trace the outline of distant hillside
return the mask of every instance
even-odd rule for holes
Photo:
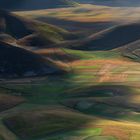
[[[130,58],[137,61],[140,61],[140,40],[136,40],[138,41],[133,42],[119,48],[119,49],[122,53],[122,55]]]
[[[32,33],[33,32],[32,25],[31,26],[32,22],[30,22],[26,21],[28,20],[24,20],[24,19],[14,15],[8,12],[1,10],[0,11],[0,32],[8,34],[17,39],[20,38],[21,38],[27,35]]]
[[[138,0],[75,0],[76,2],[83,3],[88,4],[86,3],[91,4],[103,5],[110,6],[115,6],[113,7],[117,6],[121,7],[125,6],[130,7],[136,6],[140,6],[140,1]]]
[[[49,45],[56,44],[62,41],[69,40],[76,38],[77,38],[77,36],[67,31],[52,25],[46,23],[40,22],[35,21],[23,18],[2,10],[0,10],[0,39],[1,41],[5,41],[17,43],[24,46],[41,47],[46,47]]]
[[[12,0],[8,1],[10,0],[4,0],[6,1],[1,1],[0,4],[0,8],[4,9],[13,10],[31,10],[40,9],[55,8],[67,7],[72,6],[74,6],[78,3],[71,1],[73,0]]]
[[[128,24],[116,26],[111,28],[98,33],[91,36],[82,41],[79,41],[70,46],[70,47],[74,49],[85,50],[110,50],[118,48],[122,46],[133,42],[140,39],[140,23],[131,23],[133,24]]]
[[[0,76],[1,78],[12,77],[32,76],[42,75],[49,74],[54,74],[62,72],[60,69],[55,66],[48,60],[44,58],[37,54],[35,54],[31,52],[15,46],[13,46],[3,42],[0,42]]]
[[[6,11],[0,10],[0,78],[22,77],[46,75],[47,74],[53,74],[62,73],[64,72],[58,65],[44,57],[38,54],[34,53],[30,51],[29,50],[33,48],[40,48],[44,47],[47,48],[50,44],[50,46],[58,43],[62,41],[72,39],[73,35],[65,30],[62,29],[52,25],[41,22],[39,22],[21,17],[17,16]]]

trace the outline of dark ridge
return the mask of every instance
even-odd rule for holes
[[[14,107],[25,102],[26,101],[23,97],[19,97],[11,95],[4,94],[0,94],[0,112],[2,112],[6,110]]]
[[[87,4],[101,5],[105,6],[120,7],[139,7],[140,5],[140,1],[138,0],[74,0],[77,2]]]
[[[0,32],[3,32],[9,34],[14,37],[18,39],[19,38],[21,38],[27,35],[32,33],[33,32],[22,18],[19,17],[10,13],[9,12],[4,10],[0,10]]]
[[[137,61],[140,61],[140,40],[136,40],[138,41],[133,42],[119,48],[117,49],[121,51],[123,56],[130,58]]]
[[[70,48],[82,50],[111,50],[127,44],[135,41],[139,39],[140,39],[140,23],[133,23],[131,24],[122,25],[116,26],[114,27],[89,37],[83,41],[80,42],[80,41],[70,46]]]
[[[39,55],[23,49],[15,46],[10,45],[6,43],[0,41],[0,77],[3,78],[17,77],[21,77],[26,76],[24,77],[32,76],[36,76],[48,74],[56,74],[62,72],[61,70],[54,65],[48,60],[44,58]]]
[[[96,33],[102,30],[110,27],[116,24],[115,22],[105,22],[107,21],[103,22],[85,22],[75,21],[63,19],[61,19],[54,17],[48,17],[42,16],[44,17],[37,17],[36,20],[43,21],[43,22],[47,22],[47,23],[55,25],[70,31],[81,31],[79,32],[83,31],[82,32],[84,31],[84,33],[87,32],[94,32]]]

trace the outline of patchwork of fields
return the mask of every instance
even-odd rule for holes
[[[71,69],[71,73],[62,76],[58,75],[54,77],[50,76],[39,78],[29,78],[5,81],[5,83],[1,85],[1,90],[3,94],[6,92],[7,96],[18,96],[25,102],[9,110],[2,112],[1,115],[2,125],[0,133],[4,139],[10,140],[12,134],[13,140],[19,138],[26,139],[41,140],[43,138],[51,140],[61,140],[65,139],[72,140],[126,140],[138,140],[140,136],[139,132],[140,128],[139,123],[140,119],[140,108],[139,101],[140,103],[139,77],[140,73],[139,72],[140,66],[138,62],[134,62],[115,53],[96,52],[91,52],[75,51],[67,49],[64,51],[80,59],[69,62],[61,62]],[[6,137],[3,131],[9,134]],[[4,128],[4,123],[9,129]],[[4,102],[3,105],[8,104]],[[55,49],[59,52],[62,51]],[[8,103],[11,105],[12,108],[12,103]]]
[[[52,9],[10,12],[0,11],[0,101],[0,140],[140,140],[140,57],[139,48],[140,38],[139,29],[140,31],[139,14],[140,8],[128,7],[112,7],[84,4],[80,4],[73,7],[68,7]]]

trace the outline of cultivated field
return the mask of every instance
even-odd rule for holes
[[[124,7],[123,8],[91,5],[87,4],[81,5],[69,8],[60,8],[44,10],[23,11],[13,12],[13,14],[4,13],[0,14],[0,18],[3,24],[0,24],[2,32],[0,36],[1,61],[0,66],[0,140],[140,140],[140,70],[139,35],[140,25],[139,20],[140,16],[139,14],[140,8]],[[29,70],[36,70],[37,74],[25,73]],[[17,25],[21,27],[19,31]],[[47,67],[43,68],[44,64]]]

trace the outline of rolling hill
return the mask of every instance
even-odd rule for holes
[[[13,46],[3,42],[0,42],[0,77],[2,78],[11,77],[21,77],[25,76],[25,77],[29,76],[33,76],[49,74],[55,74],[63,71],[61,71],[61,70],[52,64],[52,62],[44,58],[39,55],[35,54],[31,52],[15,46]]]
[[[56,44],[62,41],[68,40],[72,40],[78,37],[78,36],[65,30],[53,25],[45,23],[32,20],[24,18],[8,12],[4,10],[0,10],[0,39],[3,41],[8,41],[19,44],[24,46],[41,47],[46,47],[49,45]]]
[[[36,0],[19,0],[21,1],[14,0],[10,1],[8,0],[4,0],[6,1],[1,1],[0,4],[0,8],[10,10],[29,10],[42,9],[55,8],[68,7],[77,5],[77,3],[72,1],[73,0],[54,0],[56,1],[50,0],[38,0],[40,1]]]
[[[6,11],[2,10],[0,10],[0,31],[1,33],[5,33],[10,35],[17,39],[20,38],[21,38],[27,35],[32,33],[34,31],[31,28],[30,24],[26,23],[28,22],[24,20],[23,19],[13,15],[10,13]]]
[[[11,13],[0,10],[0,140],[131,140],[140,140],[140,62],[140,22],[136,22],[139,18],[139,8],[122,8],[117,8],[87,4],[81,4],[80,6],[69,8],[69,7],[52,9],[43,10],[31,10],[47,7],[44,3],[44,7],[34,7],[33,6],[37,2],[38,6],[44,1],[42,0],[24,0],[27,3],[22,4],[23,0],[19,0],[14,3],[8,5],[16,7],[18,3],[19,10],[22,10],[20,5],[28,4],[23,10],[30,10],[32,11],[19,11]],[[79,28],[79,32],[64,30],[65,25],[71,29],[74,27]],[[51,0],[55,8],[58,0]],[[97,0],[105,4],[106,0]],[[49,19],[52,20],[51,24],[47,24]],[[50,0],[44,0],[46,3]],[[115,0],[107,0],[112,2]],[[54,19],[50,19],[51,15]]]
[[[11,96],[13,95],[0,94],[0,112],[4,111],[8,109],[16,106],[25,102],[25,99],[23,97]]]
[[[5,120],[4,122],[8,127],[11,130],[15,133],[22,139],[30,140],[31,139],[42,138],[46,137],[46,139],[50,139],[51,140],[48,136],[54,134],[54,133],[58,134],[65,130],[65,131],[69,131],[75,128],[77,128],[81,125],[89,121],[90,119],[90,117],[86,117],[86,116],[75,112],[70,110],[68,110],[62,107],[57,106],[53,107],[52,106],[45,108],[41,108],[34,110],[27,111],[23,113],[19,114],[15,114],[15,115],[6,119]],[[17,125],[20,124],[22,125]],[[55,130],[54,128],[55,126]]]
[[[119,49],[122,53],[122,55],[130,58],[135,60],[140,61],[140,40],[136,40],[138,41],[135,41],[126,45],[119,48]]]
[[[118,7],[116,6],[120,7],[124,7],[128,6],[126,7],[140,6],[140,2],[137,0],[132,0],[134,1],[130,0],[74,0],[80,3],[88,4],[86,3],[90,4],[101,5],[111,6]]]
[[[133,42],[140,39],[140,24],[138,23],[132,23],[130,24],[126,24],[113,27],[100,32],[96,34],[90,36],[84,40],[73,44],[73,47],[71,44],[71,48],[75,49],[84,50],[95,50],[97,51],[102,50],[100,51],[106,50],[110,50],[118,48],[122,46]]]

